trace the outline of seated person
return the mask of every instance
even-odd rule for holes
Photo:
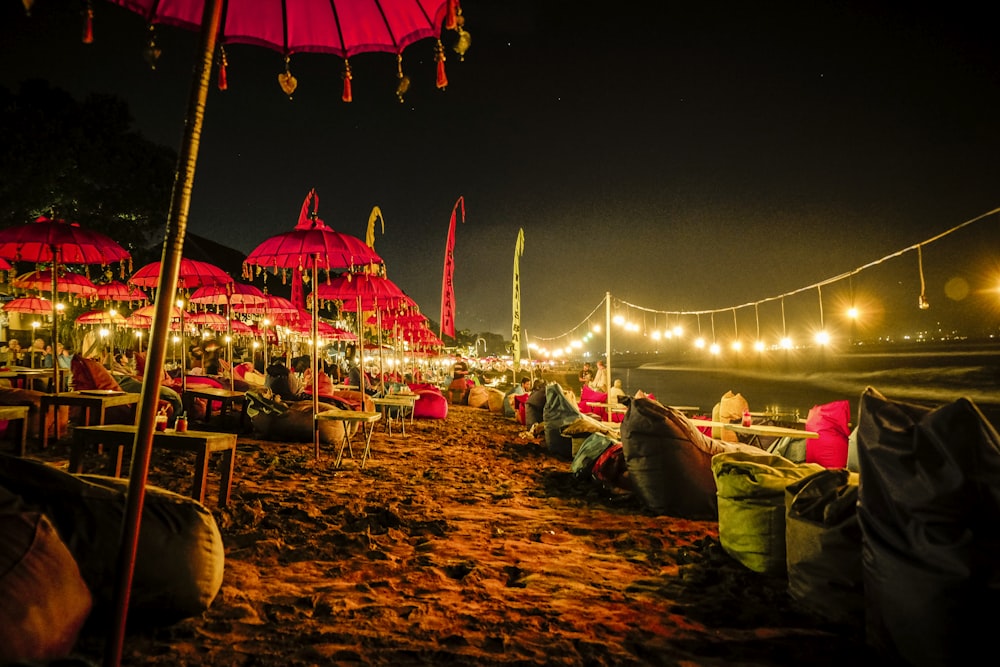
[[[135,360],[130,358],[126,353],[118,353],[112,363],[111,374],[118,383],[122,390],[128,393],[141,393],[143,384],[135,368]],[[184,413],[184,407],[180,394],[173,389],[161,383],[158,395],[160,399],[168,402],[171,407],[171,413],[168,419],[168,428],[173,428],[177,417]]]

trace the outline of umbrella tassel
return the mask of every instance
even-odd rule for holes
[[[218,88],[220,91],[224,91],[228,89],[227,67],[228,64],[224,48],[220,46],[220,59],[218,75]]]
[[[402,53],[397,54],[398,82],[396,94],[401,104],[404,102],[404,96],[408,90],[410,85],[410,78],[403,74],[402,65]]]
[[[93,26],[93,20],[94,14],[92,4],[88,1],[85,13],[85,21],[82,38],[82,43],[87,44],[92,44],[94,39]]]
[[[346,58],[344,64],[343,80],[344,82],[342,99],[344,103],[349,103],[353,101],[352,90],[352,74],[349,62]]]
[[[438,40],[435,47],[435,59],[437,63],[437,71],[436,84],[437,88],[443,90],[447,87],[448,83],[445,66],[446,57],[444,53],[444,47],[440,40]]]

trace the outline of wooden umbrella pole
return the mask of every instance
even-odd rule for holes
[[[221,18],[222,4],[221,0],[207,0],[204,5],[202,21],[200,59],[197,64],[188,105],[187,116],[172,192],[164,242],[156,305],[138,411],[137,432],[134,443],[118,561],[111,632],[105,646],[104,667],[118,667],[122,656],[129,599],[137,554],[145,488],[151,452],[172,307],[171,299],[177,284],[188,216],[217,35]]]

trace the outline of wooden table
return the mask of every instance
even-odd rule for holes
[[[58,406],[62,405],[80,407],[84,409],[84,421],[86,426],[103,425],[107,408],[122,405],[134,405],[138,403],[141,394],[110,391],[104,392],[100,390],[85,390],[42,395],[40,403],[39,428],[43,450],[48,444],[48,434],[45,424],[49,408],[54,408],[58,413]],[[60,438],[58,414],[55,422],[55,435],[57,442]]]
[[[820,437],[817,432],[771,425],[758,425],[744,426],[740,424],[733,424],[725,423],[722,428],[741,434],[750,435],[748,444],[754,444],[761,447],[759,437],[786,437],[812,439]]]
[[[224,416],[230,412],[235,402],[241,402],[240,429],[246,426],[247,415],[246,410],[246,392],[231,390],[209,386],[200,386],[188,384],[182,395],[182,402],[189,417],[193,413],[192,408],[195,397],[206,399],[206,408],[204,421],[208,422],[211,418],[213,401],[219,401],[221,405],[219,416]]]
[[[404,393],[400,393],[372,399],[375,406],[381,408],[381,412],[385,421],[387,431],[390,436],[392,435],[392,425],[395,420],[392,413],[392,408],[396,408],[395,412],[400,424],[401,434],[405,438],[405,426],[408,415],[412,423],[414,406],[418,396],[414,393],[408,394]]]
[[[219,507],[228,506],[231,495],[231,486],[235,470],[236,434],[190,430],[182,433],[171,430],[154,432],[152,446],[159,449],[195,453],[196,459],[191,497],[204,504],[205,500],[209,458],[212,453],[221,452],[223,456],[219,495]],[[84,452],[90,447],[96,448],[101,445],[108,447],[110,458],[106,474],[121,478],[124,449],[133,447],[137,430],[136,426],[115,424],[111,425],[76,427],[70,453],[69,472],[77,474],[82,473]]]
[[[344,434],[334,467],[339,467],[342,459],[345,446],[348,450],[349,454],[353,459],[353,451],[351,445],[350,427],[351,423],[360,425],[365,441],[365,446],[360,466],[363,469],[370,451],[370,443],[374,428],[374,423],[383,417],[381,412],[374,412],[332,409],[314,414],[314,421],[333,420],[342,422]],[[315,456],[319,457],[318,447]],[[318,428],[318,424],[314,424],[314,428]]]
[[[26,453],[26,448],[28,428],[28,420],[29,406],[18,406],[0,406],[0,420],[8,420],[7,433],[11,433],[11,429],[17,428],[17,436],[12,438],[17,446],[18,456],[24,457]],[[18,425],[14,427],[14,422]]]

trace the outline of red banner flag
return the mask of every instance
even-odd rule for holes
[[[454,310],[455,300],[453,280],[454,268],[454,252],[455,232],[457,213],[461,206],[461,220],[464,224],[465,218],[464,197],[459,197],[453,209],[451,216],[445,254],[442,290],[440,333],[442,339],[445,335],[455,338],[455,317]]]

